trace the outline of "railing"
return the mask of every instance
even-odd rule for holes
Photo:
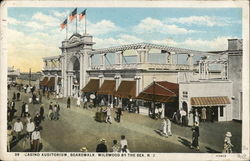
[[[61,67],[43,67],[42,71],[43,70],[51,70],[49,71],[54,70],[61,70]]]
[[[20,75],[20,72],[18,71],[13,71],[9,72],[8,70],[8,76],[14,75],[12,76]]]
[[[130,69],[135,69],[152,70],[193,70],[197,68],[197,67],[193,65],[177,64],[165,64],[147,63],[131,63],[127,64],[121,64],[103,65],[93,65],[87,70],[113,70]]]

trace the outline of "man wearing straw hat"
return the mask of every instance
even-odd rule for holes
[[[100,139],[100,141],[101,143],[97,145],[96,152],[108,152],[107,147],[105,143],[106,143],[106,140],[104,138]]]

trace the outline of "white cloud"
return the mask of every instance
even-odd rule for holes
[[[40,30],[44,28],[44,26],[36,22],[32,21],[28,22],[24,25],[31,28],[32,28],[36,30]]]
[[[22,23],[22,22],[14,18],[10,17],[8,17],[8,23],[12,25],[17,25]]]
[[[124,45],[128,44],[139,43],[143,42],[157,44],[170,46],[175,47],[190,49],[195,50],[208,51],[223,50],[227,50],[228,44],[228,39],[234,38],[236,37],[225,36],[217,37],[211,40],[207,40],[197,39],[188,38],[182,41],[176,41],[170,38],[162,39],[158,39],[147,41],[138,37],[130,35],[119,35],[115,38],[111,37],[107,38],[94,37],[94,41],[97,44],[93,47],[97,49],[100,48],[106,48],[114,46]]]
[[[139,38],[135,36],[122,34],[122,35],[117,36],[117,38],[113,38],[113,37],[106,38],[94,37],[94,42],[96,42],[95,48],[105,48],[115,46],[130,44],[135,43],[140,43],[144,41],[144,40]]]
[[[150,43],[157,44],[159,44],[171,46],[177,46],[178,44],[179,43],[173,40],[174,39],[166,38],[168,39],[158,40],[151,40]]]
[[[59,41],[60,40],[56,40],[52,37],[51,39],[50,37],[44,38],[47,36],[40,33],[33,33],[26,34],[22,32],[12,29],[8,29],[8,36],[7,34],[8,42],[8,61],[9,65],[14,65],[19,68],[23,71],[28,71],[29,68],[32,68],[32,71],[40,71],[43,66],[42,58],[48,56],[56,55],[60,54],[60,49],[59,51],[58,47],[55,42]]]
[[[196,39],[196,40],[189,38],[184,41],[179,43],[181,45],[179,46],[184,46],[192,49],[208,51],[211,50],[226,50],[228,46],[228,39],[230,39],[233,37],[222,36],[220,37],[218,37],[211,40],[206,40]]]
[[[221,18],[217,17],[203,16],[188,16],[190,17],[186,17],[172,18],[166,19],[166,22],[174,23],[178,23],[188,25],[194,25],[207,26],[211,27],[216,26],[225,26],[229,24],[231,20],[225,17]]]
[[[228,44],[228,39],[230,39],[234,37],[224,36],[220,36],[222,37],[217,37],[211,40],[207,40],[197,39],[188,38],[183,41],[177,41],[170,39],[158,40],[154,40],[150,41],[151,43],[158,44],[166,45],[176,47],[185,48],[195,50],[208,51],[223,50],[227,50]]]
[[[101,35],[117,31],[122,29],[120,28],[113,23],[112,21],[108,20],[104,20],[106,19],[102,20],[96,23],[87,22],[88,24],[87,28],[88,32],[89,33],[93,35]],[[84,22],[82,21],[81,21],[82,23]]]
[[[57,17],[61,18],[65,17],[66,18],[69,14],[69,10],[68,10],[61,12],[55,10],[51,12],[53,13],[52,14]]]
[[[56,18],[52,16],[46,15],[40,12],[38,12],[32,16],[32,20],[34,20],[41,23],[42,24],[46,26],[51,26],[51,27],[55,26],[59,26],[60,22],[59,19]]]
[[[144,42],[144,40],[135,36],[131,35],[122,34],[121,36],[120,34],[120,40],[123,40],[120,42],[123,42],[123,44],[127,44],[136,43]]]
[[[181,27],[179,27],[175,25],[171,25],[164,23],[164,22],[157,19],[154,19],[150,17],[146,17],[148,18],[143,19],[139,24],[134,27],[134,31],[137,33],[141,34],[142,33],[156,33],[156,32],[164,34],[171,34],[175,35],[180,34],[185,34],[189,33],[198,32],[198,31],[186,29]]]

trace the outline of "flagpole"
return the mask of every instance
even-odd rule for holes
[[[66,39],[68,39],[68,22],[66,25]]]
[[[87,19],[86,18],[87,14],[85,12],[85,35],[86,33],[86,25],[87,27],[86,23],[87,25]]]
[[[76,14],[76,34],[77,32],[77,12]]]

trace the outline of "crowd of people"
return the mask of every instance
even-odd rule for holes
[[[182,107],[181,109],[174,112],[172,118],[172,120],[176,122],[177,124],[181,124],[181,126],[191,126],[196,122],[200,123],[201,122],[214,122],[215,118],[215,112],[213,108],[206,108],[204,107],[200,109],[194,108],[196,109],[191,109],[189,113],[187,113]],[[188,116],[189,114],[189,118]]]
[[[122,135],[120,141],[120,145],[117,140],[113,140],[113,143],[110,149],[108,151],[108,148],[106,144],[106,140],[104,138],[100,139],[100,143],[98,144],[96,148],[96,152],[119,152],[126,153],[130,152],[128,148],[128,143],[124,135]]]
[[[41,137],[40,130],[42,130],[41,123],[46,119],[45,110],[45,106],[46,105],[42,104],[43,94],[40,90],[36,90],[35,86],[31,86],[23,85],[21,89],[19,85],[17,88],[17,92],[13,92],[12,99],[8,98],[8,104],[7,102],[8,112],[8,126],[7,130],[8,136],[8,148],[7,146],[8,151],[11,151],[11,144],[21,141],[23,141],[23,148],[29,151],[38,152],[40,149]],[[190,148],[195,148],[198,152],[199,148],[199,135],[200,137],[199,126],[200,121],[207,121],[206,112],[203,108],[201,112],[196,109],[192,110],[192,112],[188,114],[192,115],[193,120],[187,123],[187,112],[182,109],[175,112],[172,119],[168,118],[162,118],[162,112],[161,108],[157,108],[155,112],[162,120],[160,130],[162,134],[167,137],[172,135],[171,124],[171,120],[181,125],[182,126],[186,126],[192,123],[195,125],[191,126],[192,135]],[[114,107],[110,104],[106,104],[103,99],[99,103],[95,102],[95,106],[100,107],[100,112],[105,114],[104,122],[112,124],[114,118],[118,123],[121,122],[121,117],[123,114],[123,108],[121,103]],[[105,139],[101,139],[96,149],[96,152],[129,152],[127,141],[123,134],[119,145],[117,140],[113,140],[113,145],[108,150]],[[59,120],[60,114],[60,106],[58,102],[54,103],[51,100],[48,108],[47,120]],[[223,152],[230,153],[232,152],[231,133],[227,131],[224,143],[224,148]],[[76,106],[81,108],[81,102],[83,102],[83,108],[88,108],[87,104],[90,102],[86,97],[80,98],[82,97],[78,97],[76,101]],[[35,110],[38,110],[33,117],[29,109],[31,104],[39,104],[40,108]],[[66,100],[66,107],[71,109],[72,98],[68,97]],[[26,103],[26,100],[22,98],[25,95],[29,96],[29,99]],[[87,147],[83,147],[80,151],[88,151]],[[19,102],[20,106],[16,108],[16,103]],[[115,110],[115,116],[111,117],[113,116],[112,110]],[[15,114],[20,112],[20,116]],[[9,89],[12,87],[8,87]],[[94,102],[92,99],[92,103]]]
[[[25,151],[29,151],[36,152],[40,151],[41,136],[40,131],[42,129],[41,122],[45,119],[44,114],[44,104],[42,104],[42,95],[38,89],[37,91],[35,86],[25,85],[20,84],[18,85],[12,85],[14,86],[8,85],[8,89],[15,88],[18,92],[14,92],[11,101],[8,97],[7,104],[7,109],[8,107],[7,114],[7,150],[11,152],[12,145],[19,143],[17,142],[22,142],[22,147]],[[37,111],[33,117],[29,109],[30,104],[41,104],[39,109],[36,109]],[[28,98],[28,100],[25,100],[25,94]],[[17,106],[18,103],[21,106]],[[20,112],[20,115],[17,114]]]

